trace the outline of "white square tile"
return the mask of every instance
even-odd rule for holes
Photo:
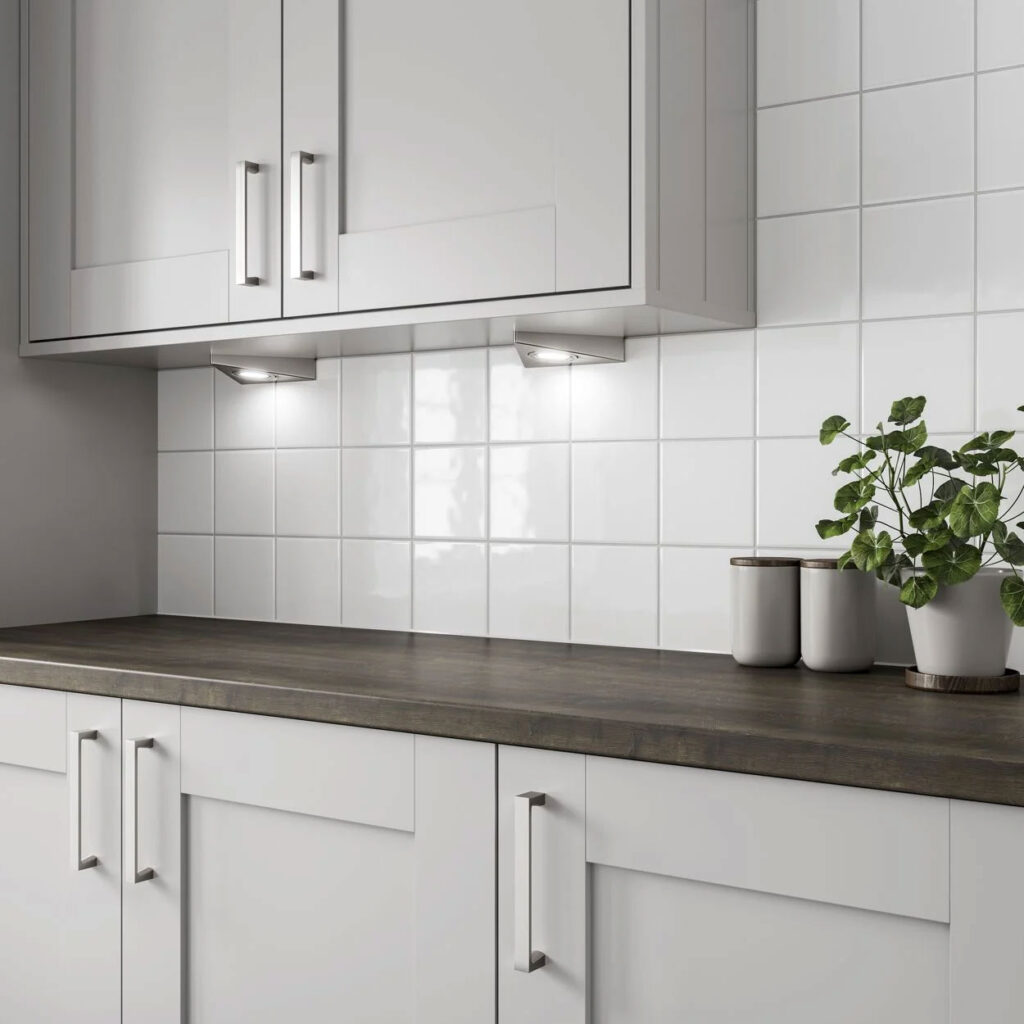
[[[486,545],[477,543],[419,543],[414,545],[413,592],[413,628],[423,631],[484,636],[487,629],[487,570]]]
[[[494,446],[490,452],[490,537],[519,540],[567,541],[569,536],[569,446],[565,444]]]
[[[411,355],[397,354],[351,357],[342,360],[342,445],[368,445],[409,444],[411,437]]]
[[[165,615],[212,616],[214,612],[214,571],[213,538],[208,536],[159,536],[158,541],[158,612]]]
[[[978,69],[982,70],[1024,63],[1024,5],[1018,0],[977,0],[977,22],[978,36],[977,49]]]
[[[860,102],[856,95],[761,110],[758,115],[757,158],[757,208],[759,216],[804,212],[856,205],[859,201],[859,132]]]
[[[977,326],[978,365],[977,372],[977,426],[979,430],[1006,429],[1024,430],[1024,413],[1018,412],[1018,407],[1024,404],[1024,313],[1004,313],[978,317]]]
[[[658,444],[654,442],[610,442],[577,444],[572,447],[573,540],[577,542],[618,543],[657,543]]]
[[[751,436],[754,432],[755,343],[753,331],[731,331],[663,337],[661,343],[661,437],[666,438]]]
[[[214,378],[215,440],[217,449],[271,448],[275,443],[275,384],[256,384],[242,385],[218,371]]]
[[[414,527],[417,536],[447,538],[482,539],[485,534],[485,502],[486,498],[485,449],[481,447],[418,448],[414,454]]]
[[[1024,308],[1024,191],[1002,193],[978,196],[978,309],[989,311]]]
[[[860,71],[859,0],[762,0],[758,4],[757,49],[758,105],[778,104],[858,90]]]
[[[212,533],[214,516],[213,489],[213,452],[173,452],[158,454],[158,531],[162,533]]]
[[[340,532],[339,507],[339,453],[337,449],[296,449],[278,451],[276,455],[276,533],[285,536],[337,537]]]
[[[569,547],[565,545],[491,544],[490,549],[490,635],[530,640],[567,642],[569,637]]]
[[[852,320],[857,318],[859,306],[859,215],[856,210],[760,220],[758,224],[758,316],[760,324],[789,324]]]
[[[487,440],[487,352],[483,349],[419,352],[413,355],[414,389],[414,435],[416,443],[438,444],[447,443],[475,443]]]
[[[658,429],[657,403],[658,387],[658,341],[655,337],[626,340],[624,363],[582,365],[572,367],[571,401],[572,415],[572,435],[574,440],[623,440],[656,438]]]
[[[972,72],[974,65],[974,0],[863,0],[863,85],[865,89]]]
[[[714,545],[754,545],[754,442],[750,440],[713,440],[709,441],[672,441],[662,443],[661,516],[661,540],[663,544]]]
[[[201,367],[161,371],[157,374],[158,390],[158,447],[159,451],[212,449],[214,445],[213,415],[214,369]]]
[[[215,548],[215,613],[218,617],[270,621],[275,618],[275,541],[271,538],[249,537],[217,537]]]
[[[342,609],[343,623],[346,627],[375,629],[408,630],[411,626],[412,567],[411,543],[404,541],[344,540],[342,546]]]
[[[763,436],[817,436],[822,420],[841,411],[851,420],[855,429],[859,428],[858,401],[859,363],[858,356],[858,328],[856,324],[835,325],[758,330],[758,433]]]
[[[571,609],[571,634],[573,642],[619,646],[653,647],[657,645],[658,617],[658,549],[654,547],[630,547],[574,545],[572,550]]]
[[[879,421],[887,422],[893,400],[912,395],[925,395],[928,400],[924,418],[931,432],[969,431],[973,428],[974,405],[974,336],[973,316],[864,324],[862,339],[863,367],[863,429],[869,433]]]
[[[411,527],[411,454],[408,448],[362,448],[343,450],[342,455],[342,532],[347,537],[381,537],[400,538],[409,536]]]
[[[495,441],[553,441],[568,440],[570,435],[570,368],[554,366],[534,370],[524,367],[515,349],[510,346],[490,349],[490,440]]]
[[[882,318],[967,312],[973,307],[972,269],[973,265],[973,199],[961,198],[871,208],[863,210],[863,286],[864,318]]]
[[[1021,117],[1024,110],[1024,68],[978,76],[978,189],[1010,188],[1024,185],[1024,134],[1021,130]],[[1024,13],[1024,2],[1019,7]]]
[[[340,541],[328,539],[304,539],[284,538],[276,541],[276,616],[278,621],[331,626],[340,625]]]
[[[257,535],[274,534],[274,451],[227,451],[215,453],[215,527],[217,533]]]
[[[840,518],[833,506],[835,493],[848,477],[832,477],[832,471],[841,460],[854,451],[853,443],[840,438],[830,446],[821,446],[817,439],[766,439],[758,442],[758,530],[757,543],[759,548],[819,548],[822,543],[814,527],[819,520]]]
[[[660,588],[660,643],[662,648],[689,651],[729,653],[732,647],[730,597],[730,557],[751,554],[749,547],[736,549],[667,547],[661,549]]]
[[[864,169],[863,198],[865,203],[884,202],[966,192],[974,188],[974,78],[961,78],[864,94],[863,125]]]
[[[276,442],[278,447],[337,447],[340,442],[340,381],[342,360],[338,358],[317,359],[317,377],[315,381],[290,382],[277,385],[275,394],[276,402]]]

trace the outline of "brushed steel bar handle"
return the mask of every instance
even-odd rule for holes
[[[315,159],[314,155],[303,151],[294,151],[290,157],[290,204],[291,278],[297,280],[312,280],[315,272],[303,268],[303,166],[314,163]]]
[[[532,895],[533,881],[532,858],[532,814],[534,807],[545,806],[547,796],[543,793],[531,791],[515,796],[514,829],[514,967],[516,971],[530,973],[546,964],[546,954],[532,949]]]
[[[235,272],[235,284],[239,286],[254,286],[260,284],[260,278],[248,275],[248,184],[250,175],[258,174],[261,169],[260,164],[244,160],[236,164],[236,205]]]
[[[138,753],[140,749],[154,748],[154,738],[135,738],[126,741],[125,788],[125,807],[126,819],[125,828],[127,877],[134,885],[155,878],[156,873],[153,868],[139,868],[138,781]]]
[[[95,741],[99,738],[97,730],[70,731],[69,738],[69,781],[71,837],[71,869],[76,872],[95,867],[100,863],[96,855],[82,856],[82,744],[86,741]]]

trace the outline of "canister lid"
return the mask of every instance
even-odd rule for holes
[[[795,558],[749,557],[751,556],[730,557],[730,564],[736,566],[763,567],[796,567],[800,565],[800,560]]]
[[[838,566],[838,560],[834,558],[815,558],[811,559],[803,559],[799,561],[802,568],[815,569],[826,569],[835,570]]]

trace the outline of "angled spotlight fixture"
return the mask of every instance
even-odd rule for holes
[[[293,358],[211,354],[211,364],[216,368],[240,384],[275,382],[309,381],[317,378],[316,362],[315,358]]]
[[[514,336],[514,344],[524,366],[530,368],[555,365],[622,362],[626,359],[623,338],[598,335],[517,331]]]

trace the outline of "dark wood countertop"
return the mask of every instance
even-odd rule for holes
[[[1024,806],[1024,702],[1019,695],[957,696],[908,690],[896,668],[851,675],[814,673],[803,669],[744,669],[727,656],[158,616],[0,629],[0,682],[337,723]]]

